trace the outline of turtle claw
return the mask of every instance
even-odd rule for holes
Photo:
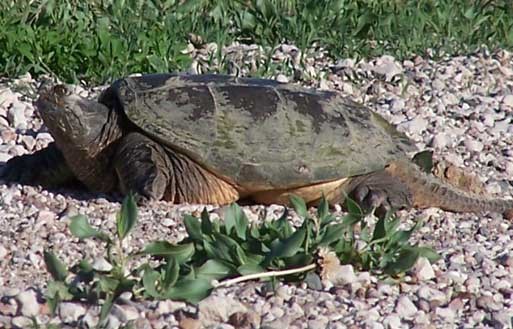
[[[381,171],[362,177],[362,179],[353,190],[350,195],[360,206],[366,213],[374,212],[378,216],[384,215],[391,210],[397,210],[411,207],[412,203],[412,196],[407,187],[403,185],[400,181],[391,176],[387,172]]]
[[[386,192],[383,190],[370,189],[367,185],[359,185],[354,191],[352,196],[357,203],[358,203],[365,213],[369,213],[373,212],[377,215],[380,216],[387,213],[391,208],[391,206],[388,200]]]

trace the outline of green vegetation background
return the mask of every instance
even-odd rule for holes
[[[235,40],[273,47],[285,41],[304,49],[315,43],[326,48],[333,57],[370,57],[387,53],[402,58],[417,54],[424,54],[429,47],[437,54],[458,54],[471,51],[483,45],[491,49],[499,47],[511,50],[513,43],[513,4],[508,0],[311,0],[125,0],[2,0],[0,4],[0,75],[13,77],[28,72],[32,74],[52,73],[67,81],[85,80],[89,83],[104,83],[129,73],[141,73],[186,70],[190,64],[190,57],[179,52],[186,47],[188,33],[199,35],[206,41],[226,45]]]

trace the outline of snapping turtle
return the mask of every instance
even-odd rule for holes
[[[467,192],[426,173],[409,159],[407,154],[416,150],[413,143],[376,113],[331,91],[317,91],[269,80],[213,75],[154,74],[122,79],[115,82],[100,95],[98,102],[74,95],[66,85],[43,87],[36,105],[55,142],[34,154],[17,157],[8,161],[2,175],[4,180],[55,187],[77,179],[92,191],[132,191],[142,199],[161,199],[177,203],[200,203],[225,204],[240,199],[248,199],[258,203],[287,203],[290,194],[297,194],[310,203],[316,201],[323,195],[332,203],[341,202],[347,194],[366,206],[382,208],[436,207],[455,212],[505,211],[513,209],[513,201],[487,199]]]

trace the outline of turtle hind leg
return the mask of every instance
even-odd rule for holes
[[[141,203],[150,200],[164,200],[177,203],[226,204],[237,200],[239,196],[237,189],[200,166],[185,155],[163,146],[142,134],[134,132],[123,137],[117,149],[114,162],[114,167],[118,175],[120,190],[124,193],[133,192]]]
[[[513,210],[513,200],[494,199],[471,193],[449,184],[434,176],[421,171],[419,167],[410,162],[404,161],[395,161],[388,165],[383,171],[389,176],[404,185],[412,197],[412,206],[416,208],[421,208],[437,207],[447,211],[458,212],[471,212],[480,213],[489,211],[507,214]]]
[[[352,199],[359,204],[361,208],[367,211],[374,209],[378,215],[384,214],[391,209],[410,209],[413,205],[413,195],[405,184],[384,170],[380,170],[369,174],[355,177],[352,178],[347,187],[348,197]]]
[[[76,178],[72,171],[67,164],[63,155],[54,142],[52,142],[47,147],[32,154],[28,154],[15,157],[7,161],[0,173],[0,180],[10,183],[17,183],[25,185],[38,185],[47,188],[52,188],[75,185],[81,184]]]

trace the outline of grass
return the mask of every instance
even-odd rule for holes
[[[70,82],[82,80],[92,83],[107,82],[130,73],[166,72],[188,69],[191,59],[180,52],[187,46],[189,32],[199,36],[205,41],[225,45],[235,41],[259,44],[271,48],[283,42],[292,43],[303,49],[316,45],[326,48],[332,57],[370,57],[387,53],[402,58],[424,53],[429,47],[437,54],[458,54],[468,52],[485,45],[489,48],[503,47],[510,50],[513,45],[513,7],[508,0],[475,0],[463,1],[441,0],[269,0],[125,0],[5,0],[0,3],[0,75],[15,76],[28,72],[34,75],[50,73]]]

